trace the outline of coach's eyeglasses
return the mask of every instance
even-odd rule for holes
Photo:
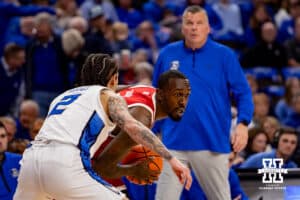
[[[0,138],[4,138],[7,137],[7,134],[0,134]]]

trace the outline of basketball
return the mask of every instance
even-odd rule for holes
[[[128,154],[125,157],[122,161],[122,164],[131,164],[135,163],[139,161],[148,160],[146,159],[150,158],[152,159],[149,163],[149,169],[154,170],[158,170],[161,172],[163,165],[163,158],[159,155],[151,150],[141,145],[137,145],[133,147],[132,147]],[[145,181],[140,182],[140,181],[132,177],[128,176],[125,177],[131,182],[140,185],[145,185],[148,183]]]

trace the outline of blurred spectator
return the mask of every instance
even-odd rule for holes
[[[149,21],[145,21],[141,23],[136,30],[136,38],[135,36],[132,42],[133,47],[133,51],[134,50],[142,48],[147,50],[148,56],[148,58],[151,62],[156,60],[157,54],[160,46],[162,46],[157,35],[154,33],[156,33],[154,29],[153,24]]]
[[[229,164],[233,170],[234,169],[239,168],[240,165],[244,162],[244,158],[239,155],[238,153],[231,151],[231,153],[229,155]]]
[[[146,50],[142,48],[138,49],[132,54],[132,60],[131,62],[134,67],[137,64],[141,62],[147,62],[148,60],[148,55]]]
[[[248,83],[251,89],[252,93],[252,95],[253,95],[258,92],[258,84],[256,79],[253,75],[247,74],[246,77]]]
[[[86,19],[80,16],[75,16],[71,18],[68,25],[68,28],[72,28],[78,30],[83,36],[87,33],[88,29],[88,23]]]
[[[296,129],[299,128],[300,130],[300,90],[299,92],[294,95],[293,94],[291,108],[292,108],[291,112],[289,112],[286,118],[283,123],[284,125],[292,127]]]
[[[290,0],[282,0],[281,3],[279,10],[278,10],[274,16],[274,19],[277,27],[281,27],[283,21],[290,20],[291,18],[291,17],[288,11],[288,4],[289,6],[288,1]]]
[[[116,11],[114,6],[111,2],[110,0],[87,0],[81,5],[80,9],[81,15],[87,20],[89,20],[90,12],[90,10],[94,7],[101,6],[103,9],[103,13],[104,11],[105,18],[109,19],[113,21],[118,21],[119,19],[119,18]]]
[[[0,117],[0,123],[1,121],[4,125],[7,133],[8,141],[9,142],[10,142],[14,139],[16,132],[17,128],[16,130],[16,124],[15,120],[11,117],[6,116],[4,117]]]
[[[298,78],[294,77],[290,78],[285,81],[285,93],[283,99],[279,100],[275,107],[275,113],[280,122],[283,123],[290,112],[292,112],[292,99],[295,94],[300,91],[300,82]]]
[[[8,150],[6,151],[17,154],[21,154],[22,155],[30,143],[30,141],[26,139],[19,138],[15,138],[15,139],[11,141],[8,145]]]
[[[72,17],[80,15],[77,5],[75,0],[57,0],[55,5],[57,14],[57,18],[56,22],[58,26],[59,30],[59,33],[66,29],[69,22]]]
[[[300,16],[295,19],[295,25],[294,27],[295,31],[294,35],[292,39],[286,41],[285,44],[286,49],[288,58],[288,65],[291,66],[300,66]]]
[[[109,41],[105,38],[106,24],[106,17],[105,19],[103,8],[100,6],[96,6],[90,9],[89,16],[90,32],[86,35],[85,39],[84,54],[87,55],[93,53],[104,53],[112,55],[113,52],[110,46]]]
[[[132,30],[136,28],[144,19],[144,17],[141,12],[133,7],[132,0],[118,0],[116,3],[117,13],[120,21],[125,23],[128,24],[129,29]]]
[[[257,153],[264,152],[266,151],[266,149],[268,142],[268,137],[265,131],[261,128],[254,127],[254,128],[249,129],[248,134],[249,132],[249,136],[247,145],[244,151],[243,150],[240,154],[245,160],[250,156]]]
[[[7,31],[6,34],[5,44],[12,42],[17,44],[25,48],[27,44],[28,41],[32,38],[33,38],[35,30],[34,27],[34,17],[30,16],[26,17],[17,17],[11,20],[11,23],[10,23]]]
[[[153,70],[153,66],[147,62],[142,62],[138,63],[134,66],[135,80],[137,83],[138,84],[148,85],[152,85],[152,78]]]
[[[256,127],[257,126],[261,126],[264,119],[268,116],[270,108],[270,100],[268,96],[264,93],[257,93],[253,95],[254,108],[254,112],[253,121]]]
[[[261,41],[261,27],[265,22],[270,21],[271,21],[271,17],[268,12],[266,5],[264,3],[260,3],[255,7],[252,15],[250,18],[249,24],[247,26],[245,32],[245,41],[248,47],[251,47],[255,45],[256,43]]]
[[[65,54],[71,58],[73,58],[77,57],[80,52],[80,51],[84,44],[84,39],[79,31],[75,29],[69,29],[65,31],[64,32],[62,36],[62,46],[65,53]]]
[[[123,49],[131,49],[131,45],[129,41],[128,40],[129,32],[128,27],[126,23],[119,22],[115,22],[112,26],[112,38],[111,45],[114,52],[118,52],[118,53]]]
[[[17,45],[12,43],[13,44],[7,44],[4,51],[4,55],[1,59],[0,66],[0,96],[1,94],[0,103],[0,116],[5,115],[13,114],[13,112],[16,108],[17,99],[20,94],[21,90],[21,85],[24,79],[24,75],[21,69],[22,66],[25,62],[25,52],[23,48]]]
[[[275,133],[280,128],[280,124],[278,120],[274,117],[269,116],[267,117],[263,120],[262,125],[263,129],[266,133],[267,134],[269,143],[272,145],[274,141]],[[268,152],[271,149],[267,149]]]
[[[49,4],[52,4],[56,1],[54,0],[30,0],[32,4],[42,6],[48,6],[46,7],[52,6]]]
[[[121,50],[120,54],[115,54],[114,56],[119,63],[119,82],[122,84],[133,84],[135,79],[134,75],[135,77],[133,66],[131,62],[131,51],[129,50],[123,49],[125,50]]]
[[[272,158],[270,159],[278,158],[282,158],[284,163],[283,164],[282,168],[297,168],[297,167],[296,163],[291,160],[290,159],[294,152],[296,148],[298,140],[298,138],[297,134],[294,129],[290,128],[283,128],[285,129],[280,129],[275,139],[275,148],[273,151],[269,152],[264,152],[252,155],[241,165],[241,168],[256,168],[258,169],[263,168],[263,164],[262,159],[265,158]]]
[[[283,21],[281,27],[279,27],[279,31],[278,38],[280,42],[284,42],[287,40],[292,38],[295,32],[294,28],[295,26],[295,21],[297,17],[300,17],[300,0],[289,0],[289,11],[291,18]]]
[[[15,16],[29,16],[34,15],[40,12],[47,12],[55,15],[55,11],[51,8],[47,7],[41,7],[32,5],[26,6],[19,6],[12,3],[2,2],[0,2],[0,50],[0,56],[2,55],[4,46],[4,41],[7,28],[9,24],[11,18]]]
[[[31,126],[33,125],[34,121],[38,118],[39,114],[39,107],[37,103],[35,101],[31,100],[25,100],[21,103],[20,108],[20,112],[19,117],[16,121],[17,127],[17,131],[15,135],[15,138],[18,138],[31,140],[31,138],[29,132]]]
[[[219,2],[215,3],[212,7],[217,14],[221,19],[223,25],[221,29],[216,31],[213,33],[213,37],[217,40],[225,43],[231,46],[235,47],[241,43],[242,37],[244,33],[244,30],[242,24],[242,19],[241,12],[239,6],[235,3],[234,3],[229,0],[220,0]]]
[[[36,135],[38,134],[44,122],[44,119],[42,118],[37,118],[33,123],[31,127],[30,128],[30,129],[29,133],[32,140],[34,140]]]
[[[12,153],[7,152],[8,139],[6,130],[1,121],[0,123],[0,175],[1,173],[0,180],[0,199],[3,200],[12,200],[16,189],[17,184],[17,180],[19,173],[20,165],[19,163],[22,157],[19,155]]]
[[[68,74],[67,59],[63,51],[62,45],[61,38],[53,33],[53,18],[49,14],[45,13],[39,13],[35,18],[36,33],[34,38],[28,44],[26,51],[26,94],[28,98],[32,98],[39,104],[40,108],[40,112],[41,116],[46,116],[50,102],[62,91],[63,91],[69,87],[68,78]]]
[[[287,65],[287,58],[286,53],[284,48],[280,43],[276,42],[276,41],[277,30],[274,23],[272,22],[265,22],[261,27],[261,41],[260,41],[253,47],[248,50],[242,57],[242,58],[241,62],[243,67],[249,67],[262,66],[275,67],[280,69],[281,68]]]
[[[143,5],[143,12],[145,16],[145,19],[150,21],[153,23],[157,23],[162,20],[167,12],[171,12],[175,14],[179,14],[179,7],[177,7],[174,3],[170,2],[166,2],[165,0],[150,0]]]
[[[87,56],[83,55],[82,49],[84,45],[85,41],[83,37],[79,31],[75,29],[69,29],[65,31],[64,31],[62,35],[62,43],[63,49],[68,58],[68,63],[69,79],[70,85],[78,84],[78,82],[80,78],[80,73],[84,62],[86,57]]]

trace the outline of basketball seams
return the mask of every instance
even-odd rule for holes
[[[157,171],[155,170],[157,170],[161,172],[162,168],[163,162],[162,158],[156,153],[145,147],[141,145],[137,145],[133,147],[132,147],[130,151],[128,153],[123,159],[122,164],[134,164],[139,162],[143,162],[147,161],[149,170]],[[147,181],[139,181],[133,177],[129,176],[126,176],[126,177],[129,181],[134,183],[136,184],[143,185],[147,184]]]

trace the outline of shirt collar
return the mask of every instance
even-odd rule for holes
[[[1,60],[3,67],[8,77],[9,76],[13,76],[16,72],[16,70],[12,71],[9,71],[9,66],[4,57],[2,57]]]

